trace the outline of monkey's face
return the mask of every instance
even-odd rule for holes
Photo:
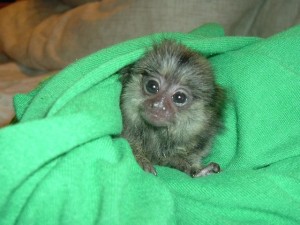
[[[141,92],[144,97],[144,101],[140,104],[139,108],[141,116],[146,122],[154,126],[160,127],[161,126],[167,126],[174,121],[176,114],[181,110],[188,108],[192,100],[192,96],[188,89],[183,86],[179,84],[174,84],[169,82],[164,76],[158,75],[149,74],[146,72],[144,72],[141,79]]]
[[[181,126],[186,126],[197,118],[201,119],[205,117],[205,105],[209,104],[213,92],[214,86],[211,70],[207,60],[201,56],[187,49],[187,48],[172,41],[166,41],[161,44],[157,45],[132,67],[123,82],[124,85],[122,97],[122,111],[127,120],[131,120],[132,124],[137,124],[141,121],[155,127],[169,127],[175,124],[181,124]]]

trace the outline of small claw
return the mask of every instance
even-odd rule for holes
[[[153,165],[149,162],[143,162],[141,165],[142,169],[147,172],[151,173],[156,176],[157,174],[157,173]]]
[[[197,172],[192,174],[192,177],[197,178],[195,177],[200,177],[209,175],[213,174],[218,173],[221,171],[219,164],[213,162],[211,163],[205,167],[201,169]]]
[[[156,176],[157,174],[157,173],[153,165],[145,156],[141,155],[136,155],[138,156],[135,156],[138,163],[143,170],[147,172],[151,173]]]
[[[157,176],[157,173],[154,167],[152,165],[151,171],[147,171],[149,172],[156,176]]]

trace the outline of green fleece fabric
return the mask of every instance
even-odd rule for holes
[[[222,27],[211,24],[201,27],[187,34],[181,33],[170,33],[156,34],[125,42],[97,52],[72,64],[28,94],[16,96],[14,101],[17,118],[20,122],[0,130],[0,224],[61,224],[83,225],[102,224],[292,224],[300,224],[300,25],[266,39],[250,37],[232,37],[224,36]],[[210,155],[204,162],[214,161],[220,163],[223,171],[219,174],[194,179],[177,170],[165,167],[156,166],[158,177],[142,171],[136,162],[127,141],[115,136],[121,132],[122,124],[119,102],[121,86],[118,80],[117,70],[141,58],[146,48],[163,38],[172,38],[207,56],[212,64],[216,75],[217,81],[227,91],[227,99],[224,114],[224,129],[216,138]]]

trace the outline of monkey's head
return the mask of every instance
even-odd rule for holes
[[[214,99],[217,91],[210,65],[207,59],[195,52],[190,50],[184,46],[171,40],[165,40],[161,43],[156,45],[134,64],[128,67],[121,77],[123,85],[123,89],[121,105],[124,120],[138,126],[141,122],[157,128],[162,127],[172,127],[176,128],[178,124],[182,127],[188,126],[197,120],[197,123],[205,121],[209,115],[210,109],[214,103]]]

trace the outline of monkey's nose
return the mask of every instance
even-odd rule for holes
[[[163,103],[162,101],[158,101],[160,102],[155,102],[151,105],[153,109],[154,108],[161,109],[164,111],[166,110],[166,108]]]

